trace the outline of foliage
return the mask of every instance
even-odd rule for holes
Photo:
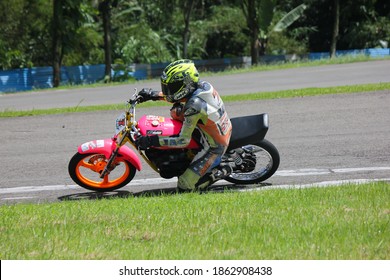
[[[348,0],[344,1],[340,1],[340,16],[339,36],[337,44],[337,48],[341,50],[351,49],[374,48],[379,46],[379,40],[389,41],[390,33],[390,28],[388,28],[390,21],[390,4],[388,0]],[[312,29],[308,35],[308,47],[310,51],[317,52],[329,51],[333,26],[332,21],[332,7],[327,0],[306,0],[307,8],[304,16],[289,28],[311,27]],[[299,3],[302,1],[295,0],[291,2]]]
[[[267,45],[261,54],[286,53],[303,53],[311,51],[329,51],[332,31],[332,7],[327,0],[217,0],[196,0],[185,2],[178,0],[115,0],[111,8],[112,22],[111,32],[112,48],[112,60],[121,60],[125,63],[140,63],[163,62],[183,57],[185,41],[188,57],[195,59],[206,59],[226,57],[247,56],[251,55],[253,45],[257,39],[267,37]],[[52,65],[53,55],[52,49],[53,39],[52,25],[53,19],[53,0],[15,0],[13,1],[0,1],[0,22],[2,29],[0,36],[0,70],[25,67]],[[104,63],[103,28],[98,9],[99,0],[62,0],[65,18],[61,27],[64,31],[62,65],[93,64]],[[337,49],[352,49],[380,47],[390,43],[390,3],[386,0],[348,0],[340,2],[341,16]],[[255,25],[260,34],[250,33],[241,5],[252,2],[257,11]],[[281,32],[276,33],[271,30],[279,27],[278,21],[295,8],[307,6],[304,13],[296,13],[301,17],[293,17],[294,21],[284,22]],[[189,3],[193,4],[188,20],[188,30],[186,29],[185,12]]]
[[[81,65],[100,64],[104,62],[104,51],[102,47],[102,37],[100,27],[97,21],[98,13],[97,9],[85,3],[81,3],[79,7],[80,11],[79,15],[81,22],[77,28],[76,27],[71,42],[71,46],[66,48],[71,50],[64,54],[63,63],[65,65]]]
[[[302,4],[292,10],[288,13],[274,26],[273,31],[279,32],[284,30],[294,22],[301,17],[301,16],[306,8],[306,4]]]
[[[0,1],[0,24],[1,28],[0,37],[0,69],[5,69],[27,67],[37,64],[41,64],[49,62],[51,57],[50,53],[50,32],[48,32],[51,19],[51,0],[33,0],[29,1],[23,0],[16,0],[14,1]]]
[[[210,21],[207,21],[204,28],[198,28],[198,32],[193,35],[205,38],[205,43],[204,52],[201,58],[217,58],[241,56],[245,56],[249,50],[246,37],[242,31],[245,27],[245,21],[243,13],[239,10],[231,6],[211,7],[211,14]],[[232,24],[232,19],[234,19],[235,24]]]
[[[288,26],[286,26],[286,22],[282,27],[283,18],[288,14],[282,11],[276,10],[270,27],[271,31],[268,35],[268,43],[266,53],[274,55],[289,54],[303,55],[309,52],[308,45],[310,33],[311,34],[317,30],[312,27],[295,27],[292,29],[288,29],[290,25],[294,24],[295,20],[288,23]],[[300,17],[305,17],[304,12]],[[281,25],[280,29],[276,26]],[[275,31],[275,29],[279,30],[281,31]]]
[[[163,40],[159,34],[150,29],[147,25],[141,23],[132,26],[129,30],[129,34],[132,34],[124,46],[121,50],[122,57],[125,63],[155,63],[169,61],[173,58],[172,57],[167,49],[164,44],[160,44]]]

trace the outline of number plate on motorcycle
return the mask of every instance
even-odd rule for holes
[[[115,133],[116,135],[120,133],[126,126],[126,117],[125,113],[122,113],[116,120],[116,124],[115,129],[116,127]]]

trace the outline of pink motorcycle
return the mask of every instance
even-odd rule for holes
[[[137,122],[134,108],[142,101],[136,92],[133,97],[127,102],[126,109],[116,120],[116,130],[114,135],[111,139],[95,140],[87,142],[79,146],[77,151],[70,161],[68,167],[69,174],[75,183],[86,189],[101,192],[112,191],[124,187],[134,178],[136,171],[142,169],[140,156],[163,178],[167,179],[180,176],[187,168],[195,156],[201,149],[198,133],[194,132],[190,144],[185,148],[170,148],[158,147],[145,150],[138,150],[134,141],[141,135],[161,135],[166,136],[177,135],[181,130],[182,122],[169,118],[151,115],[144,115]],[[229,182],[241,185],[254,184],[264,181],[275,173],[279,165],[280,159],[278,151],[275,146],[264,138],[268,130],[268,113],[234,118],[231,119],[233,129],[229,147],[222,159],[221,164],[229,164],[234,166],[233,172],[223,179]],[[138,152],[139,156],[125,144],[130,143]]]

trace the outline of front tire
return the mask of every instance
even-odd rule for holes
[[[77,152],[72,158],[69,163],[68,168],[69,175],[75,183],[86,189],[99,192],[106,192],[118,189],[128,184],[134,177],[137,169],[128,161],[119,155],[112,164],[115,166],[110,173],[104,176],[104,178],[100,178],[101,173],[107,164],[108,159],[102,154],[95,153],[87,154],[81,154]]]
[[[247,172],[236,171],[231,174],[225,178],[226,181],[237,184],[253,184],[262,182],[271,177],[275,173],[279,166],[280,160],[279,152],[273,144],[264,139],[258,143],[244,146],[243,149],[251,152],[256,158],[255,166],[253,171]]]

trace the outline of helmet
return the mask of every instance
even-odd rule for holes
[[[165,96],[167,101],[172,102],[176,102],[181,100],[191,94],[196,89],[196,85],[199,81],[199,74],[192,60],[186,59],[182,59],[173,62],[168,65],[164,70],[161,76],[161,83],[162,91]]]

